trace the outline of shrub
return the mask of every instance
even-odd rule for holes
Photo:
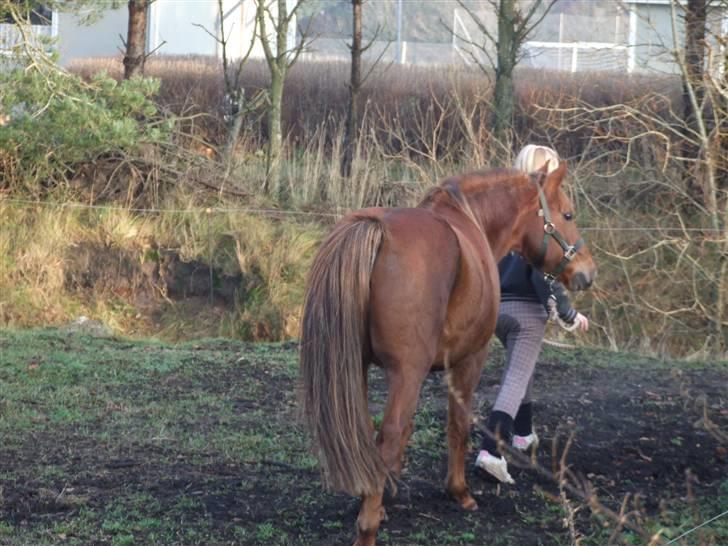
[[[81,165],[93,162],[102,156],[131,154],[136,152],[140,145],[165,139],[171,128],[171,120],[160,117],[154,99],[159,89],[159,81],[152,79],[137,79],[120,82],[102,73],[87,81],[75,75],[56,70],[49,71],[15,69],[0,75],[0,110],[7,118],[0,136],[1,161],[0,188],[19,190],[23,189],[37,195],[48,189],[64,185]]]

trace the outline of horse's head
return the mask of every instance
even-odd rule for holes
[[[596,276],[596,266],[589,251],[580,235],[576,225],[574,206],[561,187],[566,171],[566,162],[561,162],[556,169],[548,174],[548,162],[539,172],[532,174],[532,180],[537,189],[538,201],[537,213],[528,218],[523,246],[523,255],[549,279],[557,279],[571,290],[584,290],[590,287]]]

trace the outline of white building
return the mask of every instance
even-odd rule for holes
[[[629,43],[632,47],[630,71],[677,72],[678,68],[673,56],[676,48],[684,49],[685,32],[684,11],[681,6],[687,4],[684,0],[672,6],[670,0],[627,0],[630,10]],[[718,42],[717,37],[725,38],[728,34],[728,4],[719,0],[709,2],[706,20],[706,40],[716,55],[715,61],[723,62],[725,57],[724,46]],[[675,11],[676,32],[673,32],[673,6]],[[719,71],[723,68],[716,64],[710,68]]]
[[[678,72],[674,54],[684,48],[684,21],[686,0],[559,0],[554,4],[541,2],[539,9],[550,6],[549,13],[537,12],[531,22],[539,21],[523,45],[520,67],[573,72],[596,71],[611,71],[621,73],[649,73],[670,74]],[[384,35],[401,37],[399,45],[380,38],[364,56],[371,63],[382,55],[385,62],[446,65],[456,63],[489,67],[495,56],[495,37],[498,31],[497,12],[489,1],[467,2],[465,7],[456,1],[418,2],[403,0],[383,0],[364,4],[364,20],[383,24],[385,29]],[[351,40],[351,26],[341,22],[341,10],[329,7],[328,19],[345,29],[337,36],[334,28],[323,28],[324,39],[315,39],[307,55],[308,59],[327,58],[347,61],[350,57],[347,45]],[[714,63],[711,68],[720,72],[725,53],[724,47],[728,32],[728,0],[709,0],[706,35],[712,51]],[[403,24],[405,29],[411,24],[410,41],[403,41],[408,32],[392,31],[394,23],[382,18],[381,12],[391,14],[395,4],[404,11]],[[449,28],[450,44],[431,40],[426,28],[438,29]],[[518,7],[526,13],[533,5],[534,0],[519,0]],[[677,39],[673,39],[672,18],[673,7],[675,11]],[[324,14],[327,6],[339,5],[334,1],[324,4]]]
[[[559,0],[537,27],[523,47],[524,57],[519,66],[576,72],[605,70],[623,73],[677,73],[678,67],[674,60],[675,51],[684,47],[684,0]],[[217,0],[157,0],[149,7],[147,51],[160,55],[202,55],[221,56],[221,46],[210,34],[220,36],[220,26]],[[84,24],[84,14],[53,13],[43,26],[35,23],[35,34],[56,37],[62,64],[81,58],[119,55],[127,30],[128,15],[126,2],[119,2],[123,7],[107,10],[90,25]],[[425,64],[473,63],[474,58],[488,66],[488,58],[467,42],[488,43],[492,54],[493,45],[456,2],[452,1],[451,20],[453,33],[451,43],[419,41],[401,42],[399,49],[380,39],[365,55],[372,62],[382,55],[385,61]],[[253,43],[252,58],[264,56],[261,45],[254,37],[256,0],[223,0],[225,34],[228,38],[228,53],[231,58],[242,57]],[[707,38],[713,53],[714,66],[709,67],[721,73],[725,56],[725,40],[728,35],[728,3],[724,0],[711,0],[707,23]],[[311,60],[349,59],[349,33],[314,40],[306,57]],[[497,31],[497,19],[490,3],[482,1],[474,11],[493,36]],[[0,54],[19,38],[12,25],[0,23]],[[421,15],[423,10],[419,2],[402,2],[405,8],[404,25],[410,16]],[[296,28],[294,20],[289,27],[288,49],[295,45]],[[671,11],[674,5],[677,12],[677,40],[673,39]],[[425,27],[440,28],[443,20],[420,21]],[[365,9],[382,10],[381,3],[365,3]],[[273,14],[277,4],[274,0],[262,0],[270,3]],[[297,0],[287,0],[289,11]],[[394,58],[394,51],[400,51],[399,59]]]
[[[537,28],[531,40],[525,44],[525,65],[540,68],[564,70],[574,72],[588,70],[609,70],[627,72],[677,73],[679,69],[675,61],[675,52],[684,48],[684,0],[636,0],[585,2],[567,0],[558,3]],[[713,1],[708,10],[706,25],[706,37],[716,55],[716,61],[723,61],[723,47],[715,37],[728,35],[728,11],[724,2]],[[719,71],[723,68],[717,65],[710,68]],[[675,32],[673,32],[673,8],[675,23]]]
[[[219,41],[214,36],[220,37],[221,26],[217,0],[157,0],[149,6],[147,26],[147,52],[154,52],[158,55],[198,55],[221,56],[222,50]],[[128,24],[128,8],[125,2],[119,2],[119,8],[108,8],[90,18],[93,10],[86,10],[79,13],[53,12],[46,24],[33,24],[34,32],[56,38],[60,61],[64,65],[76,59],[122,55]],[[246,54],[252,45],[251,58],[263,58],[263,49],[259,39],[254,40],[256,35],[255,25],[256,0],[223,0],[223,26],[227,42],[227,54],[231,59],[239,58]],[[9,48],[17,38],[10,25],[4,25],[6,36],[3,43],[3,29],[0,27],[0,50]],[[296,26],[294,18],[289,26],[288,49],[295,47]],[[274,18],[277,14],[277,2],[271,2],[270,10]],[[289,11],[295,5],[295,1],[287,0]],[[271,34],[273,25],[269,20],[266,30]]]

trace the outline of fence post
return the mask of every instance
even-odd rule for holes
[[[637,26],[638,22],[637,17],[637,7],[634,5],[630,5],[629,10],[629,21],[628,50],[628,59],[627,70],[630,74],[634,72],[636,63],[637,31]]]
[[[558,54],[558,70],[562,70],[562,49],[561,44],[563,44],[564,38],[564,14],[560,12],[559,17],[559,47],[557,48]]]
[[[398,0],[397,4],[396,19],[396,49],[395,62],[401,63],[402,39],[402,15],[403,9],[402,0]]]

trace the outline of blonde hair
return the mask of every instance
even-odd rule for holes
[[[548,161],[548,172],[550,173],[556,169],[560,163],[560,159],[556,151],[549,147],[537,145],[526,145],[519,153],[514,163],[513,168],[529,173],[537,171]]]

